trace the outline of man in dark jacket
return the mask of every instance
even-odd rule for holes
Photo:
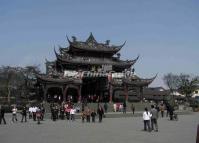
[[[26,123],[27,121],[27,109],[25,105],[22,110],[22,114],[21,112],[22,116],[21,122],[23,122],[24,118]]]
[[[123,114],[126,114],[126,110],[127,104],[126,106],[126,101],[124,101],[123,104]]]
[[[157,121],[158,117],[158,112],[156,108],[154,108],[154,105],[151,105],[151,116],[152,114],[151,119],[151,127],[153,131],[154,129],[154,124],[155,126],[155,131],[158,131],[158,125]]]
[[[102,122],[103,114],[104,116],[104,111],[102,107],[103,106],[99,106],[98,110],[97,111],[97,112],[99,116],[99,122]]]
[[[105,113],[107,113],[108,107],[107,103],[105,101],[104,106]]]
[[[6,121],[4,117],[5,111],[4,107],[0,105],[0,125],[3,119],[4,124],[6,124]]]

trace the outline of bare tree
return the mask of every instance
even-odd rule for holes
[[[164,82],[167,86],[171,92],[173,92],[179,89],[180,85],[180,81],[179,76],[172,73],[170,73],[166,75],[165,74],[163,78]]]
[[[185,96],[188,102],[190,98],[191,97],[193,92],[195,91],[198,86],[199,82],[199,77],[195,76],[192,76],[188,74],[182,74],[182,73],[179,75],[177,75],[170,73],[166,75],[165,75],[163,79],[165,83],[168,87],[170,91],[170,92],[173,96],[172,97],[173,102],[172,100],[173,104],[174,102],[174,97],[173,92],[176,91],[180,92],[181,94],[185,95]]]
[[[15,67],[4,66],[0,67],[0,85],[1,94],[5,94],[4,95],[0,95],[2,99],[3,98],[7,97],[7,103],[10,104],[11,102],[11,98],[17,99],[22,98],[25,96],[26,100],[28,100],[28,95],[30,91],[30,89],[34,89],[34,85],[36,80],[35,75],[35,74],[40,72],[38,66],[28,66],[24,68],[20,67]]]
[[[165,75],[164,76],[163,78],[164,82],[169,89],[170,91],[170,93],[171,97],[170,95],[171,99],[170,97],[171,101],[171,104],[174,105],[174,91],[177,91],[179,89],[180,85],[180,83],[179,76],[172,73],[169,73]]]
[[[1,73],[0,71],[1,77],[1,81],[0,79],[1,85],[1,90],[5,90],[2,92],[5,93],[7,96],[7,101],[9,105],[11,101],[12,92],[13,93],[17,94],[17,92],[16,92],[23,83],[23,77],[21,73],[19,72],[19,68],[14,67],[10,67],[8,66],[6,67],[1,67]]]
[[[32,66],[26,66],[23,70],[24,79],[25,83],[23,87],[24,88],[24,92],[23,94],[27,100],[29,100],[31,92],[37,92],[35,91],[36,89],[35,85],[36,83],[36,77],[35,75],[39,73],[40,73],[40,71],[39,66],[34,65]]]
[[[199,82],[199,78],[195,76],[193,76],[186,74],[180,74],[179,76],[180,84],[179,88],[179,92],[185,95],[187,100],[189,101],[190,97],[191,99],[192,94],[196,89],[198,86]]]

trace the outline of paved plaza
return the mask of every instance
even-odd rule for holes
[[[179,121],[169,121],[168,118],[161,118],[158,120],[159,126],[159,132],[150,132],[152,133],[142,131],[143,127],[142,117],[136,117],[114,118],[105,118],[102,123],[81,123],[81,119],[77,119],[75,122],[71,122],[64,120],[59,120],[54,122],[49,119],[47,119],[41,123],[43,124],[38,125],[31,120],[26,123],[12,123],[7,119],[8,125],[0,125],[0,143],[13,143],[11,142],[20,143],[195,143],[196,137],[197,125],[199,122],[199,113],[195,113],[187,115],[179,115]]]

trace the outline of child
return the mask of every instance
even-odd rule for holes
[[[91,114],[93,124],[95,121],[96,111],[94,110],[92,110]]]
[[[90,118],[91,114],[90,110],[87,106],[86,115],[86,121],[89,122],[90,122]]]
[[[81,116],[82,122],[83,124],[86,117],[85,111],[82,111]]]
[[[40,124],[41,116],[41,112],[40,108],[37,108],[36,112],[37,124]]]

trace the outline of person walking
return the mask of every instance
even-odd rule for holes
[[[57,104],[54,109],[56,121],[59,117],[59,109]]]
[[[35,106],[32,107],[33,120],[34,121],[36,121],[36,115],[37,107]]]
[[[70,117],[71,121],[75,121],[75,114],[76,110],[75,110],[74,106],[72,106],[70,112]]]
[[[41,110],[39,106],[36,110],[36,114],[37,124],[40,124],[41,118]]]
[[[144,110],[143,115],[144,127],[144,131],[148,131],[147,130],[150,132],[151,131],[150,124],[151,113],[148,111],[148,108],[145,108],[145,112]]]
[[[169,114],[170,108],[170,107],[168,103],[166,103],[166,108],[167,112],[166,113],[166,117],[168,117],[170,113]]]
[[[44,109],[43,103],[40,108],[41,112],[41,118],[42,122],[44,119],[45,111],[45,107]]]
[[[163,119],[164,115],[164,104],[161,104],[160,107],[161,116]]]
[[[108,105],[105,101],[104,106],[105,113],[107,113],[108,107]]]
[[[117,104],[115,102],[113,105],[114,112],[117,112]]]
[[[123,103],[123,114],[126,114],[126,109],[127,105],[125,100]]]
[[[52,120],[55,121],[56,121],[56,111],[55,106],[52,106],[51,112]]]
[[[33,107],[31,105],[28,110],[29,112],[29,119],[32,119],[33,115],[33,111],[32,113],[33,109],[32,111]]]
[[[86,112],[86,121],[89,122],[90,122],[91,111],[90,111],[89,107],[87,107]]]
[[[135,108],[135,107],[132,103],[131,105],[131,109],[133,113],[134,116]]]
[[[174,111],[174,107],[170,106],[169,110],[169,114],[170,120],[173,120]]]
[[[98,110],[97,111],[97,112],[99,116],[99,121],[101,124],[104,113],[102,106],[99,106]]]
[[[5,108],[4,107],[0,105],[0,125],[3,119],[4,124],[6,124],[6,121],[4,117],[5,113]]]
[[[22,115],[22,117],[21,122],[23,122],[24,118],[26,123],[27,121],[27,110],[26,106],[24,106],[21,113]]]
[[[152,114],[151,119],[151,130],[154,130],[154,131],[158,132],[158,125],[157,121],[158,117],[158,112],[156,108],[154,108],[154,105],[151,105],[151,116]],[[154,124],[155,126],[155,130],[154,129]]]
[[[64,120],[64,108],[63,104],[60,108],[60,116],[61,120]]]
[[[17,109],[15,105],[12,110],[12,121],[15,122],[16,121],[17,123]]]
[[[95,122],[95,118],[96,114],[95,110],[92,110],[91,114],[92,122],[94,123]]]
[[[86,111],[82,111],[81,116],[82,122],[83,124],[86,118]]]

